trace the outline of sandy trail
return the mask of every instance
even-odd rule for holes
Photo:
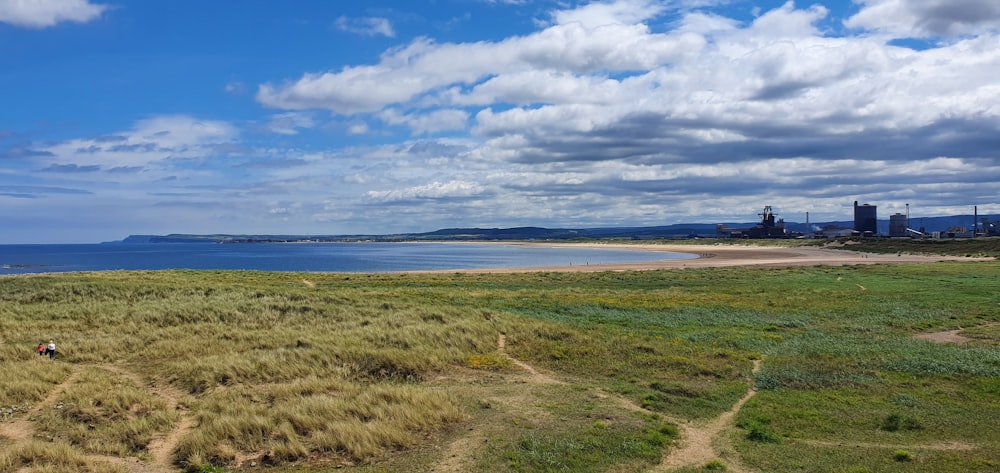
[[[501,334],[498,340],[498,349],[503,354],[517,366],[530,374],[529,383],[538,384],[566,384],[566,383],[538,371],[533,367],[507,354],[505,350],[506,343],[506,339],[505,335]]]
[[[460,473],[467,470],[467,466],[476,447],[487,441],[488,437],[483,428],[472,428],[468,434],[454,440],[443,448],[441,459],[430,471],[437,473]],[[538,385],[563,385],[567,383],[540,372],[530,365],[514,358],[506,353],[506,336],[502,333],[498,335],[497,346],[498,351],[509,359],[516,366],[528,374],[525,376],[516,376],[516,382]],[[508,398],[504,400],[513,404],[523,404],[526,400],[518,398]]]
[[[730,410],[711,420],[693,423],[689,423],[679,419],[667,418],[671,422],[677,423],[680,427],[681,439],[677,445],[669,450],[662,463],[649,471],[653,473],[665,473],[681,467],[701,467],[711,460],[721,460],[723,451],[728,453],[732,451],[732,446],[727,444],[725,434],[733,428],[735,416],[740,410],[756,393],[751,379],[751,386],[743,397],[734,404]],[[486,438],[484,433],[478,430],[453,441],[444,448],[441,461],[430,470],[439,473],[455,473],[463,471],[475,446],[481,444]],[[567,384],[562,381],[541,373],[528,364],[508,356],[514,364],[530,375],[523,382],[541,385],[550,384]],[[595,395],[602,399],[612,399],[626,410],[646,413],[650,412],[628,399],[598,390]],[[742,473],[747,471],[730,455],[726,455],[729,459],[725,461],[728,471]],[[506,337],[501,333],[498,338],[498,350],[506,355]],[[754,360],[753,371],[754,376],[761,369],[762,360]]]
[[[104,364],[101,368],[118,375],[129,379],[138,386],[148,389],[166,402],[168,411],[180,411],[181,417],[170,432],[154,435],[147,447],[147,451],[152,459],[150,463],[146,464],[140,461],[123,463],[130,471],[143,473],[148,472],[172,472],[178,470],[172,466],[170,455],[179,440],[195,426],[195,420],[181,403],[185,393],[180,390],[164,383],[156,383],[147,386],[142,377],[137,374],[119,367]]]
[[[86,455],[90,461],[117,465],[132,473],[173,473],[179,470],[170,463],[170,454],[180,438],[194,426],[194,419],[185,413],[171,431],[154,437],[148,448],[152,461],[146,462],[138,458],[129,458],[92,454]],[[45,408],[56,403],[60,395],[75,384],[82,370],[86,365],[76,366],[64,381],[54,387],[45,398],[19,420],[6,424],[0,424],[0,437],[16,441],[29,440],[37,431],[30,419]],[[180,409],[179,400],[183,398],[183,392],[172,387],[161,385],[147,386],[144,380],[137,374],[117,366],[109,365],[88,365],[94,366],[129,380],[137,386],[145,388],[166,401],[170,410]]]
[[[32,437],[36,431],[30,419],[47,406],[54,404],[61,394],[75,383],[79,375],[79,369],[74,369],[64,381],[56,385],[42,401],[37,404],[26,414],[16,421],[8,424],[4,424],[0,425],[0,438],[5,438],[13,440],[26,440]]]
[[[720,445],[726,442],[725,433],[734,427],[734,420],[736,415],[740,410],[757,392],[753,386],[754,382],[751,378],[749,390],[731,409],[715,418],[707,421],[680,424],[681,439],[677,447],[670,449],[663,463],[650,471],[655,473],[666,472],[683,467],[702,467],[711,460],[721,461],[720,450],[732,451],[731,445]],[[740,473],[747,471],[731,459],[725,462],[728,471]],[[754,360],[753,375],[760,371],[762,360]]]

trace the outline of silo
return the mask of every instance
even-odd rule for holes
[[[907,236],[908,220],[905,214],[895,213],[897,214],[890,215],[889,224],[889,237],[903,237]]]
[[[863,234],[868,233],[874,235],[878,233],[877,222],[877,206],[865,204],[859,206],[857,200],[854,203],[854,230]]]

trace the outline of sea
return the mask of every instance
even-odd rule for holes
[[[0,275],[90,271],[187,269],[200,270],[254,270],[276,272],[342,272],[353,273],[480,269],[524,268],[651,262],[689,259],[697,257],[692,254],[633,249],[504,244],[448,243],[416,243],[360,242],[356,243],[260,243],[238,244],[185,243],[0,245]]]

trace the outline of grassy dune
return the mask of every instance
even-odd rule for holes
[[[0,278],[0,388],[0,473],[28,471],[134,471],[118,457],[153,468],[193,471],[576,471],[660,471],[685,425],[700,425],[728,411],[753,385],[757,390],[721,437],[717,460],[676,470],[879,472],[883,471],[1000,471],[1000,291],[1000,264],[991,262],[885,266],[720,269],[590,273],[367,275],[189,271],[83,273]],[[960,329],[968,343],[939,344],[912,338],[914,334]],[[60,347],[56,362],[40,359],[32,347],[52,337]],[[764,360],[758,374],[752,374],[753,360]]]

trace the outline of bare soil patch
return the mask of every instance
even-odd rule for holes
[[[919,334],[913,336],[914,339],[924,340],[936,343],[951,343],[962,344],[973,340],[974,339],[959,335],[963,330],[960,328],[956,330],[953,330],[929,333]]]
[[[816,440],[808,440],[800,439],[794,441],[806,444],[823,447],[872,448],[894,450],[904,449],[921,450],[946,451],[969,451],[974,450],[979,447],[972,444],[961,442],[939,442],[927,444],[911,444],[907,445],[901,444],[876,443],[864,442],[840,442]]]

